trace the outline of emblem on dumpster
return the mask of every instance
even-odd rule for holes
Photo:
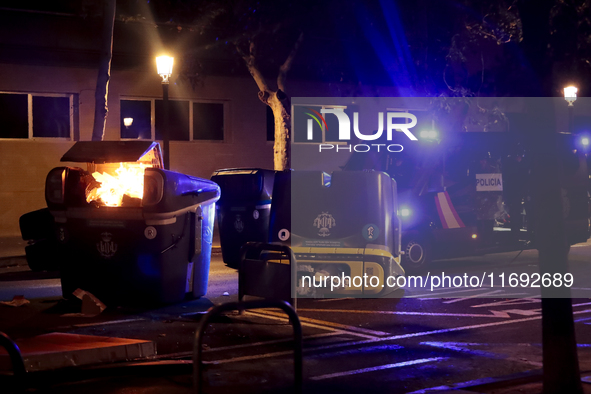
[[[290,234],[289,230],[285,229],[281,229],[278,233],[278,238],[282,241],[286,241],[289,239],[290,235]]]
[[[145,237],[150,240],[154,239],[157,235],[157,231],[155,227],[151,226],[149,226],[145,228],[144,233]]]
[[[380,230],[378,226],[374,224],[368,224],[363,228],[362,233],[363,237],[368,241],[372,241],[378,238],[380,234]]]
[[[314,226],[319,229],[318,235],[322,237],[326,237],[330,235],[330,229],[336,225],[335,220],[332,215],[327,212],[322,212],[314,221]]]
[[[235,221],[234,223],[234,227],[237,232],[240,233],[244,230],[244,223],[242,220],[241,215],[236,215]]]
[[[108,232],[103,232],[101,235],[101,241],[97,243],[97,249],[103,258],[110,258],[114,256],[119,246],[112,240],[112,234]]]

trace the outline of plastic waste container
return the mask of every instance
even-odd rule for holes
[[[211,180],[217,183],[221,189],[221,196],[217,206],[218,226],[223,259],[228,266],[238,269],[239,263],[241,246],[248,242],[267,242],[269,235],[269,222],[273,187],[275,171],[257,168],[236,168],[218,170],[213,173]]]
[[[62,254],[60,268],[63,296],[69,298],[77,287],[92,293],[107,305],[170,303],[205,295],[207,290],[215,207],[220,194],[220,188],[211,181],[171,171],[163,170],[159,145],[148,141],[126,141],[122,142],[79,142],[63,156],[62,161],[88,163],[88,170],[71,167],[58,167],[49,172],[46,183],[46,201],[55,221],[56,232]]]
[[[48,208],[41,209],[23,214],[19,219],[19,225],[21,232],[22,239],[28,241],[28,245],[25,247],[26,259],[30,269],[33,271],[53,271],[59,269],[59,245],[54,231],[55,225],[53,217]]]

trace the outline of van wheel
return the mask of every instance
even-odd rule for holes
[[[402,249],[404,253],[402,256],[402,265],[407,273],[415,273],[425,269],[431,261],[431,246],[425,237],[420,236],[420,233],[412,232],[402,237]]]

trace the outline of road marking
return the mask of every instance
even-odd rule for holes
[[[304,353],[315,351],[334,349],[351,346],[358,346],[402,339],[440,334],[444,333],[469,330],[497,326],[539,320],[543,317],[541,315],[533,317],[481,324],[429,331],[397,335],[381,338],[375,338],[354,342],[339,343],[315,347],[308,349],[304,349]],[[234,362],[265,358],[276,357],[293,353],[293,351],[283,351],[281,352],[269,353],[252,356],[241,357],[204,362],[206,364],[224,364]],[[585,310],[573,312],[573,315],[591,313],[591,308]]]
[[[374,351],[393,351],[401,349],[404,349],[404,347],[396,344],[390,345],[380,345],[365,347],[351,349],[333,352],[317,354],[308,357],[314,358],[333,357],[345,355],[349,355],[361,352],[366,353]],[[309,348],[310,351],[317,350],[314,348]]]
[[[219,365],[236,362],[253,360],[276,357],[293,354],[293,350],[286,351],[274,352],[247,356],[243,356],[225,359],[208,361],[203,361],[204,364]],[[396,350],[404,348],[399,345],[380,345],[376,346],[359,348],[320,354],[311,357],[328,357],[353,354],[360,352],[365,352],[373,350]],[[314,352],[323,347],[317,347],[313,348],[302,349],[304,353]]]
[[[293,354],[294,352],[292,349],[287,351],[275,352],[255,355],[249,356],[236,357],[227,359],[216,360],[212,361],[203,361],[202,364],[218,365],[236,362],[254,360],[266,358],[277,357],[285,355]]]
[[[542,344],[522,343],[483,343],[461,342],[428,342],[435,344],[446,344],[452,346],[457,346],[461,347],[466,346],[509,346],[528,347],[532,347],[540,345]]]
[[[449,291],[433,292],[424,294],[404,296],[404,298],[417,298],[424,299],[419,297],[422,297],[429,296],[428,298],[424,298],[425,300],[429,300],[439,296],[439,295],[446,294],[452,294],[468,292],[481,291],[483,290],[480,288],[476,288],[472,289],[462,290]],[[440,290],[451,290],[451,288],[443,288]],[[406,291],[409,288],[405,288]]]
[[[441,361],[447,359],[446,357],[436,357],[432,358],[419,359],[403,362],[393,364],[389,364],[373,367],[354,370],[311,377],[310,380],[321,380],[364,373],[388,369],[397,368],[426,363],[431,362]]]
[[[337,328],[326,326],[321,324],[317,324],[306,321],[303,321],[301,317],[299,322],[304,326],[326,330],[340,332],[364,338],[369,339],[376,337],[373,335],[368,335],[357,332],[335,329]],[[285,322],[289,322],[288,318],[279,314],[277,316],[259,312],[251,311],[247,311],[244,313],[263,318]]]
[[[434,347],[452,350],[464,353],[467,353],[488,358],[504,360],[531,365],[537,367],[541,367],[544,365],[540,362],[533,361],[512,357],[508,357],[503,355],[485,351],[469,349],[468,346],[457,343],[439,342],[421,342],[420,344]],[[489,344],[485,344],[473,343],[466,345],[473,346],[492,346]]]
[[[251,347],[256,346],[261,346],[281,343],[286,342],[293,341],[293,338],[286,338],[284,339],[273,340],[267,341],[254,342],[252,343],[235,345],[218,347],[214,348],[210,348],[204,351],[204,353],[236,349]],[[304,337],[303,340],[326,337],[341,335],[346,334],[345,332],[341,331],[334,331],[332,332],[315,334]]]
[[[402,311],[378,311],[356,310],[319,309],[307,308],[301,308],[297,311],[304,312],[328,313],[332,312],[339,313],[375,314],[394,315],[428,316],[435,317],[451,317],[500,318],[510,318],[509,312],[520,315],[529,316],[537,315],[540,311],[536,310],[521,310],[517,309],[500,311],[489,310],[490,314],[473,314],[451,313],[422,312]]]
[[[362,328],[360,327],[347,325],[304,317],[299,317],[300,321],[308,323],[317,324],[347,331],[349,331],[377,337],[390,335],[390,333]],[[263,311],[265,312],[260,314],[265,315],[269,315],[286,319],[283,314],[266,310]],[[303,310],[302,308],[297,310]],[[252,313],[257,313],[255,312],[249,312]]]
[[[498,301],[490,303],[475,305],[470,306],[473,308],[488,307],[497,306],[516,305],[536,303],[540,303],[542,299],[534,298],[525,298],[521,299],[515,299]]]
[[[447,304],[456,303],[457,302],[474,298],[481,297],[489,295],[496,294],[503,291],[504,290],[494,290],[489,292],[474,294],[466,297],[460,298],[456,298],[451,300],[445,301],[442,303]]]
[[[344,298],[335,298],[319,299],[313,300],[316,302],[327,302],[336,301],[347,300],[356,299],[353,297],[348,297]]]

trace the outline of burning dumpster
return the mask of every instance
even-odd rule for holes
[[[86,170],[76,167],[58,167],[49,172],[46,182],[46,201],[55,221],[62,261],[60,265],[63,297],[71,297],[73,291],[79,288],[90,292],[107,304],[146,304],[178,302],[187,297],[201,297],[207,290],[215,205],[220,195],[220,189],[214,182],[163,169],[161,152],[158,144],[150,141],[101,141],[97,142],[78,142],[61,158],[63,162],[87,163]]]

